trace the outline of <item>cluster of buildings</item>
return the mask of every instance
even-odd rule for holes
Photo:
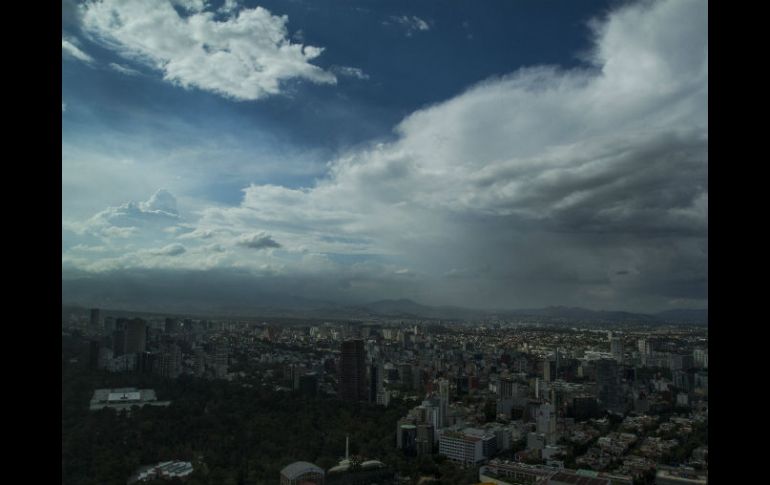
[[[673,450],[681,446],[691,430],[708,424],[708,330],[704,327],[657,327],[629,326],[610,331],[594,328],[512,325],[489,322],[472,325],[446,325],[416,320],[384,319],[366,322],[332,321],[296,322],[289,324],[178,319],[152,320],[105,318],[93,311],[87,330],[93,339],[92,364],[101,369],[151,371],[171,378],[184,374],[232,379],[245,385],[261,385],[307,397],[322,395],[348,401],[387,406],[395,398],[415,401],[415,406],[396,424],[394,443],[405,455],[440,454],[463,466],[488,467],[495,462],[500,476],[507,469],[523,473],[517,467],[532,464],[529,472],[557,483],[572,476],[602,480],[602,474],[614,474],[613,484],[654,473],[667,464]],[[678,464],[694,469],[689,475],[707,472],[707,447]],[[334,473],[330,469],[314,480],[328,483]],[[238,372],[230,371],[236,360]]]
[[[229,346],[225,340],[216,338],[210,330],[220,327],[212,322],[183,319],[167,318],[162,322],[149,322],[145,319],[105,316],[100,309],[92,309],[87,330],[90,338],[89,364],[91,368],[117,372],[132,372],[153,373],[164,377],[173,379],[185,374],[211,378],[228,378]]]

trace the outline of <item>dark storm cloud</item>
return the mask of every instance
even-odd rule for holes
[[[263,233],[258,234],[252,234],[244,236],[238,240],[237,244],[247,248],[261,250],[259,249],[280,248],[280,244],[273,240],[271,236]]]

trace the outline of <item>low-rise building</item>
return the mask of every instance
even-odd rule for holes
[[[157,406],[168,406],[171,401],[158,401],[153,389],[121,388],[117,389],[99,389],[95,390],[90,404],[90,410],[94,411],[106,408],[111,408],[117,410],[130,410],[131,407],[136,406],[152,405]]]

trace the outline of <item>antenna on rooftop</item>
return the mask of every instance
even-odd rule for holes
[[[349,458],[349,435],[346,435],[346,446],[345,459],[348,460]]]

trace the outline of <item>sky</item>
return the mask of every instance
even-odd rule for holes
[[[143,303],[178,308],[193,304],[217,310],[299,300],[355,304],[406,297],[424,304],[493,309],[533,308],[554,305],[647,312],[708,307],[708,14],[706,1],[457,1],[346,1],[62,0],[62,289],[64,302],[141,309]]]

